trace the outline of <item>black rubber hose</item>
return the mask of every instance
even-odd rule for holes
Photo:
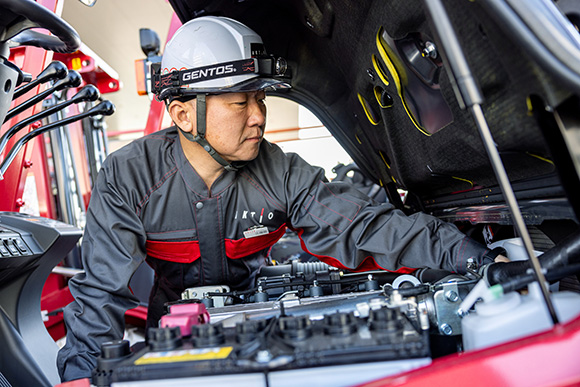
[[[560,280],[564,278],[575,274],[580,273],[580,264],[576,263],[567,266],[554,268],[548,271],[545,275],[546,280],[552,283]],[[521,289],[529,284],[535,280],[535,275],[531,274],[525,274],[509,280],[505,282],[501,283],[502,288],[504,293]]]
[[[421,283],[434,283],[450,275],[455,274],[449,271],[438,269],[423,268],[416,271],[413,275],[419,279]]]
[[[540,256],[539,259],[541,266],[548,271],[553,269],[559,267],[580,263],[580,232],[575,232],[566,238],[560,243]],[[507,282],[512,278],[525,274],[530,267],[529,261],[518,261],[506,263],[496,263],[488,266],[485,275],[490,285]]]
[[[525,274],[531,266],[529,261],[514,261],[516,262],[502,263],[494,263],[489,265],[486,270],[483,274],[486,279],[491,286],[499,283],[503,283],[508,281],[512,278]]]
[[[404,288],[394,289],[390,286],[384,286],[384,292],[386,296],[391,296],[395,290],[402,296],[405,297],[417,296],[419,295],[428,293],[430,290],[430,286],[425,284],[421,284],[408,288]]]
[[[542,266],[548,269],[575,263],[580,263],[580,230],[568,236],[562,241],[542,255],[540,259]]]
[[[330,267],[329,265],[322,262],[317,261],[311,262],[304,262],[292,261],[292,264],[286,264],[271,266],[265,266],[261,268],[257,277],[257,278],[264,277],[272,277],[281,276],[286,274],[295,276],[297,273],[301,272],[306,275],[310,274],[314,274],[319,271],[328,271]]]

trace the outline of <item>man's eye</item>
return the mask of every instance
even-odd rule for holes
[[[240,106],[245,106],[247,103],[247,101],[237,101],[239,102],[235,102],[234,104]]]

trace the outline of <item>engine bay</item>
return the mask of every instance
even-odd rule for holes
[[[474,269],[466,276],[432,269],[420,270],[412,275],[383,272],[348,273],[320,262],[291,262],[262,268],[255,288],[244,291],[232,291],[226,286],[210,286],[186,289],[180,301],[167,304],[158,328],[149,328],[144,341],[131,345],[127,340],[105,343],[92,380],[97,386],[174,385],[197,383],[216,385],[232,382],[244,385],[287,386],[316,381],[324,385],[345,386],[356,385],[429,365],[435,359],[449,354],[484,348],[547,329],[552,325],[538,290],[530,285],[529,292],[520,295],[504,285],[505,295],[492,295],[484,278],[486,267]],[[566,291],[553,294],[553,301],[563,323],[580,314],[580,293]],[[524,288],[532,279],[511,287]]]

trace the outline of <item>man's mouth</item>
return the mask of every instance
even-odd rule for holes
[[[262,135],[255,135],[257,136],[248,137],[245,141],[255,142],[259,142],[262,138]]]
[[[254,142],[259,142],[262,140],[264,132],[264,128],[260,128],[260,132],[254,136],[245,138],[245,141]]]

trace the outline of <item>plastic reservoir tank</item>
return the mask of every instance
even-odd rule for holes
[[[548,330],[552,327],[552,320],[544,301],[538,283],[529,284],[528,294],[522,295],[516,292],[505,293],[501,298],[490,300],[485,300],[475,304],[475,311],[461,319],[464,350],[481,349]],[[551,298],[559,320],[562,323],[572,319],[580,314],[580,294],[572,292],[556,292],[557,284],[551,287]],[[520,238],[515,238],[501,241],[488,246],[489,248],[502,247],[506,250],[508,256],[512,261],[527,260],[527,254]],[[535,251],[536,255],[541,256],[541,252]]]
[[[552,320],[542,297],[540,288],[537,283],[529,284],[529,292],[526,296],[515,292],[510,292],[495,300],[479,302],[475,306],[475,313],[471,313],[462,319],[463,346],[465,351],[488,347],[548,330],[552,327]],[[580,314],[580,294],[566,291],[552,294],[551,296],[558,318],[561,323],[569,321]]]

